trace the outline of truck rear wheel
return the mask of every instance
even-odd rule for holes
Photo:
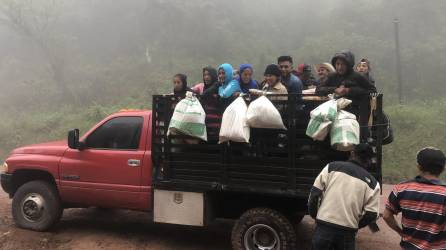
[[[12,205],[12,215],[17,226],[26,229],[37,231],[43,231],[47,230],[60,220],[63,211],[57,191],[55,187],[47,182],[38,180],[29,182],[19,187],[13,198]]]
[[[283,215],[276,211],[268,208],[255,208],[249,210],[243,214],[233,227],[231,241],[232,239],[232,246],[234,250],[285,250],[296,249],[296,235],[292,225]]]

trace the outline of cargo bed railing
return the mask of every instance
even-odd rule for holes
[[[340,152],[331,148],[328,135],[325,141],[315,141],[305,134],[311,110],[324,102],[326,98],[314,95],[303,95],[291,94],[287,95],[268,95],[280,113],[287,130],[267,129],[257,129],[251,128],[251,138],[249,143],[241,143],[229,142],[218,144],[218,137],[219,127],[214,125],[221,122],[221,116],[226,105],[221,106],[217,117],[207,119],[206,123],[214,126],[207,126],[208,132],[208,143],[183,135],[173,135],[167,136],[168,127],[175,105],[182,97],[170,95],[157,95],[153,96],[152,129],[152,156],[154,168],[154,185],[159,188],[198,191],[216,190],[225,191],[268,193],[276,195],[297,196],[303,197],[307,195],[316,177],[324,166],[332,161],[348,159],[349,152]],[[369,97],[376,99],[376,106],[373,123],[369,128],[374,130],[374,138],[368,139],[373,142],[375,154],[370,170],[380,183],[382,179],[382,139],[383,128],[388,125],[383,123],[382,101],[383,97],[380,93]],[[207,100],[201,96],[197,96],[206,111]],[[245,96],[247,103],[251,100],[252,96]],[[286,96],[288,100],[274,100]],[[368,126],[367,123],[360,126]]]

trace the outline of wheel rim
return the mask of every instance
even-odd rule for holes
[[[276,230],[269,226],[264,224],[257,224],[250,227],[246,232],[244,236],[244,243],[245,249],[250,250],[276,250],[280,249],[280,239],[278,234]]]
[[[45,209],[45,202],[42,196],[38,194],[34,193],[31,193],[26,196],[23,200],[21,204],[21,208],[22,216],[27,220],[31,222],[35,222],[39,221],[42,217],[43,213]]]

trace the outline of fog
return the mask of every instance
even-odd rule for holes
[[[404,103],[445,98],[444,76],[446,47],[446,1],[436,0],[427,1],[407,0],[315,0],[311,1],[295,0],[239,0],[217,1],[195,0],[188,1],[174,0],[0,0],[0,120],[5,128],[15,127],[16,131],[0,131],[0,140],[8,139],[8,149],[24,142],[20,127],[35,127],[35,132],[47,131],[59,136],[71,120],[65,120],[61,129],[60,118],[51,118],[58,112],[68,117],[89,110],[85,115],[96,120],[108,112],[124,107],[150,108],[151,94],[171,92],[171,79],[174,73],[186,73],[191,85],[201,80],[201,69],[208,65],[216,67],[225,61],[236,67],[241,63],[253,63],[256,78],[260,79],[267,64],[275,62],[278,56],[287,54],[293,56],[295,64],[328,62],[336,51],[347,48],[355,53],[357,60],[366,56],[372,63],[372,72],[379,90],[385,94],[386,102],[390,105],[397,101],[397,91],[394,27],[393,18],[399,18]],[[50,117],[43,121],[46,125],[42,128],[40,124],[42,117]],[[77,122],[85,116],[79,116]]]

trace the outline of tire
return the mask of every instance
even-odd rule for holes
[[[60,220],[63,211],[58,193],[56,187],[48,182],[38,180],[26,183],[18,188],[13,198],[12,205],[12,214],[15,223],[18,227],[35,231],[45,231],[49,229]]]
[[[267,208],[254,208],[245,212],[235,224],[233,228],[231,238],[233,250],[255,250],[260,249],[283,250],[292,250],[296,249],[296,234],[291,223],[289,222],[287,218],[277,211]]]

